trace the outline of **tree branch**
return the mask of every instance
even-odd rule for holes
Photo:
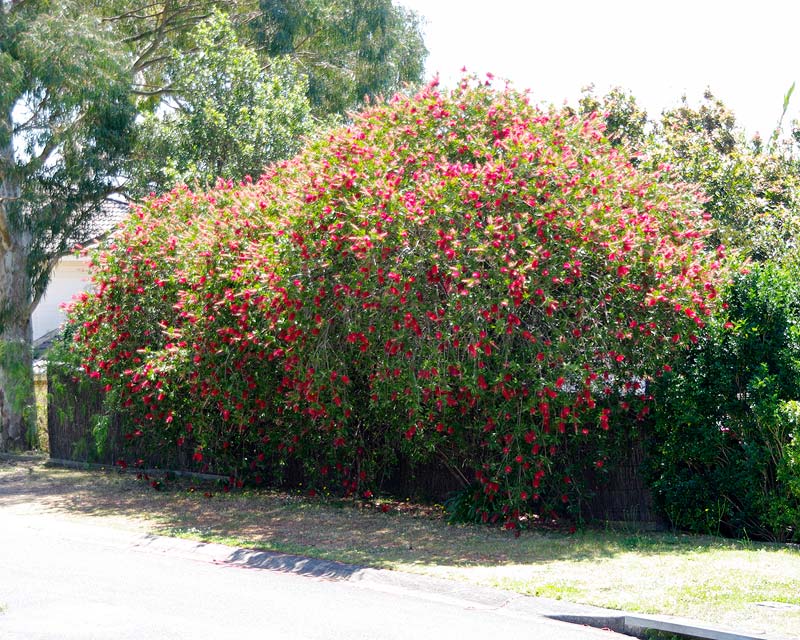
[[[149,14],[141,13],[149,9],[155,9],[160,8],[161,3],[154,3],[146,6],[136,8],[126,12],[119,14],[115,16],[103,17],[100,22],[112,23],[130,19],[135,20],[144,20],[153,18],[159,14],[162,10],[155,11]]]
[[[149,90],[141,89],[133,89],[132,91],[133,95],[141,97],[154,97],[158,96],[171,95],[174,91],[173,85],[169,85],[169,86],[161,88]]]

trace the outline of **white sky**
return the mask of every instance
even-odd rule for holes
[[[464,65],[471,72],[510,79],[518,89],[531,88],[533,101],[543,103],[576,102],[582,87],[593,82],[601,96],[612,85],[629,90],[652,117],[677,104],[684,93],[692,104],[697,104],[707,86],[736,114],[738,121],[750,135],[758,131],[765,137],[771,133],[780,116],[785,93],[800,74],[800,1],[792,0],[550,0],[394,0],[426,17],[427,78],[438,72],[443,83],[451,87]],[[800,116],[800,86],[790,104],[785,124]]]

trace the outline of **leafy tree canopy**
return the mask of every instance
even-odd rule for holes
[[[140,148],[132,166],[136,189],[162,191],[179,182],[212,183],[218,176],[239,179],[247,175],[258,176],[270,162],[290,156],[298,150],[304,135],[310,130],[311,122],[306,78],[298,74],[292,62],[285,58],[272,58],[267,68],[262,68],[255,51],[239,41],[230,18],[221,12],[214,12],[211,17],[195,26],[187,40],[192,55],[175,55],[165,70],[173,94],[160,111],[148,114],[143,122]]]
[[[600,111],[604,113],[610,138],[617,144],[623,144],[639,154],[639,162],[654,167],[669,165],[675,168],[684,180],[701,185],[706,197],[705,209],[716,219],[719,228],[710,240],[737,249],[746,258],[763,261],[779,257],[789,248],[793,247],[800,231],[800,182],[796,141],[781,136],[780,125],[766,144],[758,137],[748,140],[731,110],[708,89],[698,106],[691,105],[685,96],[678,107],[665,111],[658,120],[652,120],[637,105],[634,97],[616,88],[600,99],[590,89],[581,101],[580,112]]]
[[[361,105],[365,96],[387,95],[401,87],[403,83],[418,83],[422,78],[427,53],[421,30],[421,19],[416,13],[392,4],[392,0],[259,0],[260,12],[251,23],[257,42],[262,45],[269,56],[291,56],[309,77],[309,97],[316,114],[341,113]]]

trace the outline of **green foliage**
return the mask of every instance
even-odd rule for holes
[[[590,87],[585,90],[579,106],[580,113],[598,112],[605,118],[609,138],[614,144],[623,145],[639,155],[634,160],[654,170],[661,166],[669,166],[685,180],[701,187],[707,199],[703,207],[717,221],[717,229],[708,242],[712,247],[720,243],[743,256],[759,261],[779,258],[786,248],[795,246],[800,227],[800,178],[796,142],[782,137],[780,124],[766,145],[758,136],[749,142],[737,124],[733,112],[708,90],[698,106],[691,106],[685,96],[680,106],[664,112],[659,121],[652,121],[638,106],[634,97],[620,89],[614,89],[600,99]],[[784,101],[784,113],[791,95],[790,90]]]
[[[764,146],[759,137],[748,143],[732,112],[708,90],[698,108],[691,108],[685,99],[680,107],[664,113],[656,134],[656,147],[651,153],[653,162],[673,164],[686,180],[701,185],[708,199],[705,206],[719,223],[718,241],[738,249],[746,256],[761,261],[780,257],[787,246],[794,246],[800,225],[797,213],[800,202],[800,176],[793,146],[773,135],[769,145]]]
[[[29,390],[33,385],[33,379],[30,370],[24,365],[28,359],[24,353],[26,345],[9,341],[1,341],[0,346],[0,367],[7,372],[10,383],[8,387],[3,389],[5,401],[10,403],[18,411],[22,411],[26,406],[27,400],[30,395]]]
[[[307,74],[309,81],[309,98],[316,114],[322,116],[333,113],[342,113],[361,106],[365,97],[387,96],[407,83],[415,84],[421,82],[427,50],[424,45],[419,15],[387,0],[259,0],[260,14],[251,22],[257,43],[265,48],[270,57],[288,56]]]
[[[160,192],[182,182],[212,185],[218,177],[238,180],[247,175],[259,176],[270,162],[293,155],[300,147],[303,137],[311,129],[310,106],[306,98],[307,83],[287,58],[271,58],[267,69],[262,67],[254,50],[240,43],[229,18],[218,12],[196,26],[189,37],[190,54],[176,55],[166,71],[171,88],[170,97],[160,109],[145,118],[140,137],[140,148],[132,167],[135,182],[139,190]]]
[[[785,401],[780,404],[778,419],[787,426],[788,440],[784,447],[783,452],[777,472],[779,480],[785,483],[791,493],[795,498],[800,499],[800,404],[796,401]]]
[[[783,540],[800,538],[800,497],[797,493],[797,468],[795,461],[797,422],[797,399],[800,395],[800,289],[796,277],[796,264],[790,261],[784,264],[766,263],[737,278],[727,298],[727,311],[709,330],[684,363],[664,379],[659,391],[651,465],[656,499],[675,526],[694,531]]]
[[[21,416],[22,427],[25,432],[25,442],[30,448],[37,445],[38,435],[36,425],[36,409],[35,404],[31,404],[31,400],[34,396],[34,382],[31,364],[31,356],[28,345],[17,341],[5,340],[0,340],[0,370],[2,370],[0,392],[6,411],[12,411]]]
[[[475,483],[467,486],[455,493],[445,501],[444,506],[447,513],[447,520],[449,524],[470,523],[485,523],[494,524],[503,517],[503,513],[497,510],[498,505],[486,494],[480,483]]]

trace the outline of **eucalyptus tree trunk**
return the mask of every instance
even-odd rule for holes
[[[20,187],[18,179],[13,172],[13,144],[11,140],[0,150],[2,157],[1,167],[5,166],[7,171],[0,171],[0,451],[19,450],[27,447],[27,426],[35,423],[35,399],[33,381],[32,350],[31,301],[28,271],[28,258],[32,241],[31,233],[26,230],[19,230],[13,221],[20,218],[12,214],[13,207],[20,207]]]
[[[32,443],[32,427],[36,424],[31,341],[32,336],[30,319],[18,315],[6,323],[0,337],[0,451],[22,450],[29,447]],[[7,283],[3,282],[3,297],[8,294]],[[17,295],[13,290],[16,283],[10,283],[12,288],[11,295]],[[4,269],[0,269],[0,278],[6,275]]]

